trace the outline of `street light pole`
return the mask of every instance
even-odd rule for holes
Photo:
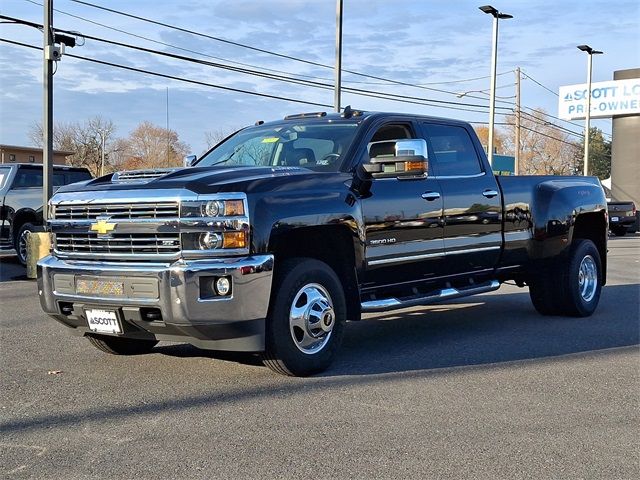
[[[580,45],[576,47],[582,51],[586,52],[588,54],[587,69],[587,102],[585,115],[584,154],[583,175],[588,177],[588,175],[590,132],[591,102],[592,71],[592,61],[593,55],[602,54],[602,51],[595,50],[587,45]]]
[[[482,11],[493,16],[493,33],[490,89],[490,101],[488,143],[487,147],[489,164],[493,167],[493,155],[495,115],[496,81],[497,75],[497,54],[498,32],[498,23],[499,19],[509,19],[514,17],[508,14],[502,13],[490,5],[486,5],[478,8]]]
[[[336,43],[335,76],[334,107],[335,111],[339,113],[341,109],[341,80],[342,48],[342,34],[343,0],[336,0]]]

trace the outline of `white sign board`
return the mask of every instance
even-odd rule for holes
[[[591,94],[591,117],[611,117],[617,115],[640,114],[640,79],[629,79],[592,83]],[[580,85],[563,86],[559,88],[559,118],[570,120],[585,118],[587,103],[587,84],[578,84]]]

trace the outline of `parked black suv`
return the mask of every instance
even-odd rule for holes
[[[26,241],[27,233],[42,225],[43,172],[42,165],[32,164],[0,164],[0,252],[15,250],[20,263],[26,264]],[[53,184],[54,190],[62,186],[81,181],[91,180],[92,176],[86,168],[60,166],[54,166]]]

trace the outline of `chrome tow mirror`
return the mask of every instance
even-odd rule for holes
[[[368,150],[370,159],[369,162],[362,164],[362,169],[372,178],[390,178],[409,179],[422,178],[426,177],[428,170],[428,154],[426,141],[422,139],[400,139],[397,140],[373,142],[368,145]]]
[[[184,167],[190,167],[194,164],[197,159],[197,156],[195,155],[189,155],[184,157],[183,162]]]

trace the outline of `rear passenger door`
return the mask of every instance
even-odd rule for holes
[[[443,267],[446,275],[452,275],[493,269],[498,261],[502,244],[502,213],[501,198],[496,180],[491,171],[481,161],[479,146],[465,126],[457,124],[423,122],[422,127],[430,149],[429,156],[441,189],[443,197],[444,237],[445,260]]]

